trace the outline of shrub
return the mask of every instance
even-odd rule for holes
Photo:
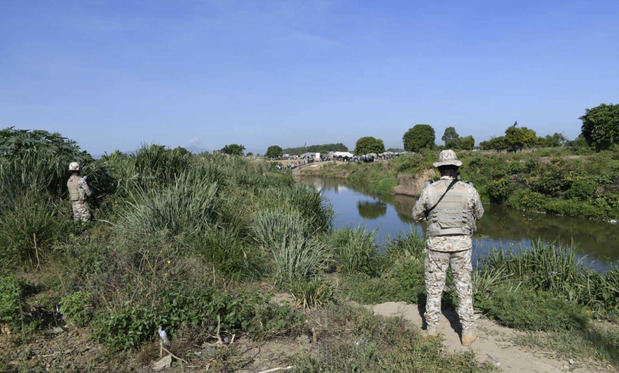
[[[585,179],[581,179],[573,182],[566,194],[566,198],[575,198],[584,201],[595,196],[596,191],[599,185],[596,183]]]
[[[141,179],[142,185],[165,184],[173,183],[178,176],[191,166],[191,153],[181,147],[174,149],[167,149],[165,146],[152,144],[154,145],[144,145],[137,151],[134,157],[135,171]]]
[[[367,232],[364,228],[358,227],[354,229],[347,228],[334,232],[332,240],[334,245],[338,263],[343,271],[348,272],[356,272],[360,271],[369,274],[376,273],[375,263],[376,265],[377,248],[375,243],[376,237],[376,231]]]
[[[183,173],[173,185],[160,189],[145,190],[140,188],[132,196],[133,202],[121,212],[121,221],[118,227],[123,231],[129,233],[134,232],[157,232],[165,229],[169,234],[174,235],[184,232],[190,232],[211,227],[217,218],[219,203],[217,196],[217,185],[201,179]]]
[[[531,191],[530,189],[525,189],[511,195],[508,199],[508,205],[515,208],[538,212],[543,211],[543,208],[546,201],[546,197],[539,193]]]
[[[90,298],[91,296],[89,292],[81,291],[77,291],[62,298],[60,302],[60,313],[67,317],[74,324],[82,327],[88,325],[88,324],[92,318],[92,310],[90,302]]]
[[[281,281],[288,281],[299,278],[308,278],[319,273],[324,269],[328,256],[325,246],[319,241],[308,237],[310,231],[308,225],[298,212],[279,213],[268,211],[261,211],[256,216],[252,227],[254,239],[264,248],[270,251],[274,259],[277,272],[276,276]]]
[[[501,203],[507,200],[507,199],[511,193],[512,186],[509,180],[502,177],[501,179],[493,181],[488,187],[487,191],[492,201],[497,203]]]

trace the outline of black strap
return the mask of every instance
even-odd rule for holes
[[[433,206],[428,210],[426,212],[426,217],[433,211],[442,200],[450,189],[458,182],[458,178],[454,178],[452,182],[449,185],[446,190],[441,196],[434,206]]]

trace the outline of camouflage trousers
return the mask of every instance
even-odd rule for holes
[[[74,221],[88,222],[91,218],[91,214],[89,206],[87,202],[83,201],[73,201],[72,204],[73,217]]]
[[[437,326],[441,312],[441,298],[445,284],[447,270],[450,266],[459,300],[457,311],[462,326],[464,330],[469,329],[474,327],[474,314],[472,300],[472,289],[471,274],[472,270],[471,249],[460,251],[445,252],[441,251],[436,251],[426,248],[425,267],[425,283],[427,295],[427,299],[425,315],[426,322],[429,327]]]

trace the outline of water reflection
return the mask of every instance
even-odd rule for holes
[[[379,200],[373,201],[357,201],[357,208],[360,216],[366,219],[376,219],[380,217],[385,215],[387,211],[387,204]]]
[[[567,246],[574,245],[580,253],[586,254],[585,261],[602,271],[610,267],[607,260],[619,260],[618,226],[609,224],[590,221],[585,219],[534,214],[524,214],[518,211],[500,206],[488,205],[484,216],[478,224],[478,230],[474,237],[474,257],[482,256],[489,250],[496,247],[529,247],[534,240],[540,239],[546,242],[552,242]],[[364,225],[369,229],[377,230],[378,239],[382,240],[414,229],[421,233],[425,229],[422,225],[414,222],[410,216],[416,198],[405,196],[373,196],[362,188],[345,185],[343,180],[333,179],[305,178],[300,181],[319,189],[332,205],[335,213],[334,223],[336,227]]]

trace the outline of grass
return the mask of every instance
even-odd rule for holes
[[[584,329],[573,331],[539,332],[529,332],[525,334],[516,336],[515,341],[518,345],[550,351],[562,358],[566,359],[575,358],[580,360],[585,359],[595,361],[600,365],[605,360],[616,367],[619,366],[619,328],[615,325],[610,325],[603,323],[593,323]]]

